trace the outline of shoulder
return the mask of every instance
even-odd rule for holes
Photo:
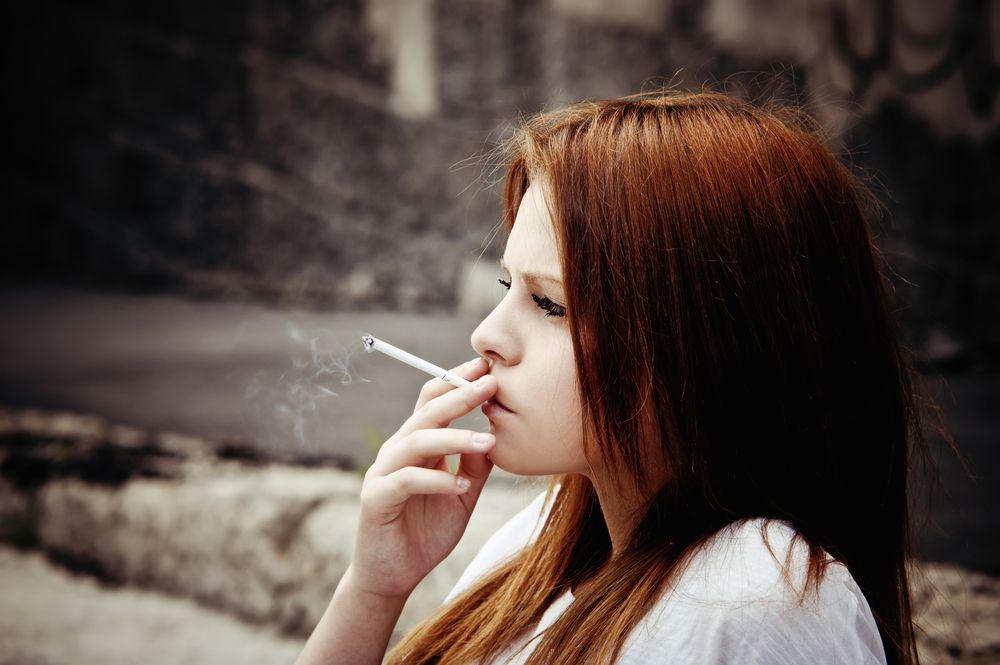
[[[812,662],[881,664],[885,662],[880,636],[867,602],[845,566],[831,561],[817,590],[803,592],[808,568],[808,546],[787,523],[773,520],[749,520],[732,524],[719,532],[690,561],[633,634],[621,664],[677,659],[693,662],[772,664]]]
[[[539,530],[551,506],[551,501],[547,501],[548,492],[542,492],[532,500],[529,504],[510,519],[488,539],[467,567],[445,600],[446,604],[470,587],[480,578],[504,563],[537,538]]]
[[[750,601],[783,602],[803,588],[808,567],[808,547],[802,539],[796,538],[796,531],[784,521],[756,519],[736,522],[720,530],[691,558],[672,589],[674,594],[695,602],[746,602]]]

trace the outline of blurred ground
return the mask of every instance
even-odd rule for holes
[[[132,588],[103,587],[92,578],[72,573],[52,565],[38,552],[24,553],[2,545],[0,547],[0,640],[0,665],[127,664],[160,665],[216,663],[270,664],[294,662],[304,643],[302,639],[282,637],[269,627],[249,625],[219,611],[203,608],[190,600]]]
[[[362,353],[358,335],[366,331],[448,368],[475,356],[468,339],[479,318],[468,314],[410,314],[379,312],[315,313],[241,304],[193,301],[171,297],[111,295],[56,289],[12,290],[0,290],[0,310],[5,313],[0,332],[0,404],[65,409],[102,415],[112,421],[155,430],[175,431],[218,441],[244,441],[285,456],[339,456],[365,467],[377,445],[394,432],[407,416],[426,376],[390,358]],[[931,517],[917,548],[921,558],[952,562],[1000,576],[1000,552],[995,539],[1000,527],[1000,447],[996,446],[1000,423],[1000,383],[995,374],[970,373],[932,382],[956,438],[969,460],[977,479],[969,480],[954,459],[934,448],[942,482]],[[454,423],[456,427],[485,428],[485,417],[475,412]]]

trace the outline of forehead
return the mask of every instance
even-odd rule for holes
[[[560,261],[554,229],[545,201],[543,187],[532,183],[524,194],[512,229],[507,241],[503,262],[510,270],[550,273],[556,275],[560,274]]]

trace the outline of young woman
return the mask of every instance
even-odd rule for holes
[[[909,542],[907,479],[909,451],[921,438],[910,359],[901,341],[865,212],[868,197],[801,120],[720,95],[671,93],[585,103],[532,119],[512,139],[505,195],[507,242],[502,263],[507,295],[471,336],[480,358],[457,370],[476,382],[460,389],[435,379],[424,386],[413,414],[386,443],[364,481],[355,557],[298,662],[306,663],[379,663],[403,604],[414,587],[457,544],[493,464],[518,474],[555,476],[551,489],[490,539],[440,611],[419,626],[389,654],[389,663],[763,663],[916,663],[907,578]],[[446,428],[452,420],[482,405],[490,421],[489,434]],[[462,454],[458,474],[448,473],[444,455]]]

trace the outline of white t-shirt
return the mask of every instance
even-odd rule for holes
[[[787,584],[781,570],[795,533],[791,526],[781,521],[768,521],[767,538],[774,555],[762,538],[763,520],[749,520],[729,525],[710,540],[696,555],[628,638],[616,665],[731,663],[737,665],[886,664],[886,660],[878,631],[868,604],[846,567],[836,562],[828,566],[817,594],[811,591],[800,605],[798,590],[802,588],[808,564],[808,547],[798,540],[789,559],[794,588]],[[546,511],[544,493],[492,535],[462,575],[445,602],[450,601],[486,573],[510,558],[536,537]],[[530,645],[518,654],[522,641],[505,650],[491,665],[511,665],[524,663],[538,639],[574,601],[571,591],[552,602],[529,637]]]

